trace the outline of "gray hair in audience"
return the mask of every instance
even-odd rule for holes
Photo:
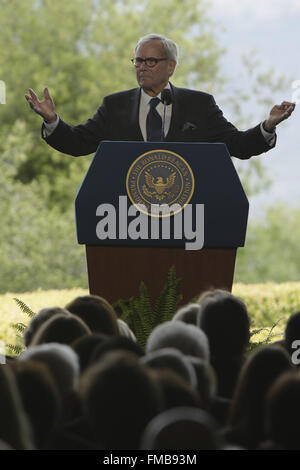
[[[141,449],[146,450],[177,450],[175,449],[190,450],[194,449],[201,450],[214,450],[221,449],[221,442],[217,432],[217,425],[211,416],[203,410],[192,407],[177,407],[162,412],[153,418],[148,424],[145,429],[141,439]]]
[[[197,390],[204,408],[207,409],[209,408],[212,400],[217,394],[217,379],[216,374],[213,368],[210,363],[202,359],[194,357],[188,356],[187,359],[193,367],[197,378]]]
[[[64,396],[73,391],[77,390],[78,386],[80,370],[79,359],[77,355],[71,347],[58,343],[49,343],[30,347],[22,353],[19,357],[20,360],[35,360],[40,361],[46,364],[54,378],[55,382],[57,385],[60,393]]]
[[[200,308],[199,304],[195,303],[191,303],[189,304],[184,306],[177,311],[174,315],[172,319],[174,321],[181,321],[188,324],[192,324],[196,326],[197,326],[199,311],[200,313]]]
[[[169,321],[161,324],[154,328],[147,341],[146,348],[146,354],[159,349],[170,347],[178,349],[185,355],[201,358],[208,361],[209,359],[209,343],[206,334],[198,327],[178,321]]]
[[[195,389],[197,388],[197,377],[194,368],[189,360],[178,350],[174,348],[164,348],[151,352],[144,356],[141,360],[144,364],[156,369],[169,369],[173,371],[179,375],[190,385]]]
[[[121,336],[126,337],[134,341],[135,342],[137,342],[136,338],[132,330],[131,330],[126,322],[119,318],[118,317],[117,321],[119,329],[120,335]]]

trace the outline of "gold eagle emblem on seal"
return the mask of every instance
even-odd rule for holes
[[[194,175],[188,163],[178,154],[169,150],[163,150],[162,149],[149,151],[141,155],[133,162],[128,171],[126,179],[126,187],[128,196],[133,204],[141,211],[151,216],[156,216],[153,210],[153,206],[166,205],[171,206],[176,205],[176,210],[172,210],[168,215],[173,215],[179,212],[188,204],[192,197],[194,190]]]
[[[146,195],[156,198],[158,200],[162,200],[168,193],[165,191],[170,190],[174,186],[176,177],[175,171],[165,178],[161,176],[152,176],[149,172],[145,172],[145,180],[146,184],[142,187]],[[151,192],[148,188],[155,189]]]

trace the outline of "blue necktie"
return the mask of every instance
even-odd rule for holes
[[[147,141],[161,141],[162,139],[162,121],[161,117],[158,112],[157,113],[156,107],[160,101],[160,99],[156,97],[157,98],[152,98],[149,103],[150,105],[150,109],[148,113],[146,121]]]

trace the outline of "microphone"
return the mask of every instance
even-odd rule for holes
[[[161,94],[161,101],[165,104],[163,105],[167,105],[171,104],[172,100],[172,97],[170,89],[164,89]]]
[[[164,132],[165,122],[166,106],[171,104],[172,102],[172,95],[170,90],[168,89],[164,89],[161,94],[161,100],[164,105],[164,109],[163,116],[162,124],[161,137],[161,141],[164,141]]]

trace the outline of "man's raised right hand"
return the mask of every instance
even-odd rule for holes
[[[29,89],[30,96],[26,94],[25,97],[31,108],[38,114],[42,116],[47,123],[52,123],[56,121],[57,117],[55,111],[55,107],[54,102],[52,98],[49,93],[47,86],[43,91],[44,96],[44,100],[40,101],[37,96],[33,89]]]

